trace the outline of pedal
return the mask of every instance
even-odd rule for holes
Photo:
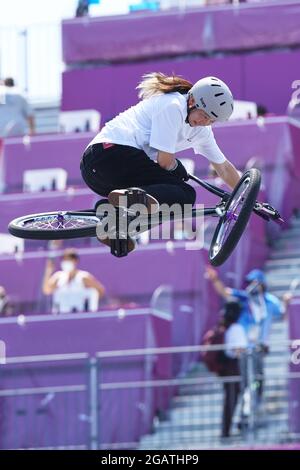
[[[128,228],[128,213],[123,208],[115,207],[116,215],[116,225],[114,233],[114,237],[110,239],[111,254],[117,257],[122,257],[127,256],[128,252],[128,236],[127,232]],[[121,227],[120,225],[121,222]]]
[[[147,206],[147,193],[143,190],[139,188],[130,188],[127,190],[128,206],[126,207],[130,208],[131,205],[136,204],[141,204],[145,206]]]
[[[134,211],[130,208],[134,205],[139,205],[141,209],[139,210],[140,214],[156,213],[159,209],[159,204],[157,200],[152,196],[146,193],[147,192],[140,188],[129,188],[125,189],[117,189],[110,192],[108,196],[109,203],[115,207],[121,207],[127,210],[129,214],[133,215],[137,215],[136,206]]]
[[[123,257],[128,255],[128,242],[127,238],[118,238],[118,233],[116,239],[112,239],[110,240],[111,254],[116,257]]]

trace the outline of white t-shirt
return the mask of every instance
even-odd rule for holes
[[[237,357],[235,350],[238,349],[243,349],[247,348],[247,337],[244,328],[239,323],[233,323],[225,332],[224,339],[225,349],[225,353],[228,357],[233,358]]]
[[[177,92],[174,93],[157,95],[141,101],[117,116],[106,124],[89,145],[106,142],[130,146],[143,150],[151,159],[156,159],[158,150],[164,151],[173,154],[193,147],[194,153],[202,155],[212,162],[217,163],[223,163],[226,159],[216,143],[211,126],[199,127],[191,127],[185,120],[187,116],[187,95],[183,95]]]
[[[73,311],[81,312],[85,310],[85,305],[87,300],[89,296],[89,289],[85,288],[84,281],[88,274],[86,271],[78,270],[75,276],[69,281],[69,273],[62,271],[58,271],[56,275],[57,277],[57,287],[53,295],[53,313],[70,313]]]

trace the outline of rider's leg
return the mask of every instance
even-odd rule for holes
[[[101,187],[98,183],[97,178],[93,177],[94,174],[91,167],[82,159],[80,166],[82,176],[86,184],[96,193],[102,196],[107,196],[113,189],[113,187],[106,184],[105,181],[101,183]],[[127,251],[128,253],[134,250],[136,245],[134,240],[130,237],[128,237],[127,242]],[[100,199],[95,205],[94,209],[97,211],[101,210],[101,206],[109,203],[108,199]],[[99,241],[109,247],[111,247],[111,241],[108,236],[103,238],[99,238],[97,237]]]
[[[141,188],[154,197],[161,203],[159,204],[165,203],[169,205],[176,203],[183,205],[185,204],[194,205],[196,197],[196,193],[193,187],[183,182],[181,182],[176,185],[163,183],[147,185],[140,185]]]
[[[160,204],[164,203],[171,204],[177,203],[182,204],[194,204],[195,200],[195,190],[188,184],[183,182],[174,175],[161,167],[147,156],[143,151],[135,148],[120,145],[116,145],[104,150],[101,144],[97,144],[88,148],[83,157],[81,164],[81,170],[83,178],[89,187],[97,193],[107,197],[112,190],[134,187],[138,187],[146,190],[147,192],[158,200]]]
[[[88,148],[84,154],[81,163],[81,172],[84,180],[89,187],[96,193],[106,197],[117,189],[122,189],[132,187],[138,187],[143,189],[150,195],[159,201],[160,204],[166,203],[170,205],[177,203],[182,205],[187,204],[194,204],[196,195],[195,190],[189,185],[185,183],[150,159],[143,151],[130,147],[117,145],[104,149],[101,143]],[[128,246],[128,252],[134,248],[134,241],[129,239],[129,245],[132,241],[132,246]],[[106,244],[110,243],[109,239],[106,239]]]

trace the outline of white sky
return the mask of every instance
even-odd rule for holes
[[[61,56],[60,29],[61,20],[74,18],[78,0],[0,0],[0,77],[11,76],[15,78],[18,85],[22,90],[26,90],[30,98],[45,101],[61,96],[61,74],[63,67]],[[90,5],[90,16],[102,16],[112,14],[128,14],[128,5],[139,4],[142,0],[100,0],[99,5]],[[26,37],[21,33],[25,31],[29,32]]]
[[[0,0],[0,26],[26,25],[49,22],[49,23],[58,21],[63,18],[70,18],[74,17],[77,4],[77,0]]]
[[[0,26],[22,26],[39,23],[47,23],[58,22],[64,18],[74,18],[78,0],[0,0]],[[99,5],[90,5],[90,11],[92,16],[97,16],[97,12],[102,15],[124,13],[128,10],[128,4],[140,3],[140,0],[101,0]]]

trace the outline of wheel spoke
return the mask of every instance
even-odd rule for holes
[[[23,227],[29,230],[54,231],[59,231],[89,227],[92,225],[96,226],[99,221],[98,217],[92,217],[73,215],[67,214],[65,215],[57,214],[38,216],[35,218],[23,222]]]
[[[247,178],[237,192],[234,197],[225,213],[222,224],[219,231],[213,250],[214,256],[219,252],[225,242],[237,220],[244,202],[246,195],[247,190],[249,189],[249,183],[251,179]]]

